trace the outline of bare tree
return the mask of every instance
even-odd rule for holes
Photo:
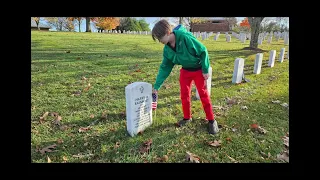
[[[230,30],[232,30],[235,25],[237,24],[237,20],[236,17],[224,17],[228,24]]]
[[[40,30],[39,24],[41,19],[41,17],[32,17],[32,18],[35,22],[37,26],[38,30]]]
[[[73,22],[66,17],[46,17],[45,19],[48,24],[53,27],[56,28],[57,31],[72,31],[74,30],[74,26]]]
[[[250,48],[253,49],[257,49],[258,45],[258,37],[261,24],[261,23],[264,18],[265,17],[248,17],[249,25],[250,23],[251,33]]]

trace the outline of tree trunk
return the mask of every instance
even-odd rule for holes
[[[90,19],[90,17],[86,17],[86,32],[91,32]]]
[[[182,24],[182,21],[183,17],[179,17],[179,24]]]
[[[251,33],[250,48],[252,49],[254,49],[258,48],[258,39],[260,27],[261,23],[264,18],[265,17],[248,17],[248,19],[251,29]]]
[[[81,32],[81,28],[80,30],[81,25],[81,21],[79,19],[79,32]]]

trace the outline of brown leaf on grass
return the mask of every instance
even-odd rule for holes
[[[45,154],[47,152],[52,152],[51,148],[52,149],[54,149],[56,146],[56,144],[55,144],[48,146],[38,151],[42,154]]]
[[[225,139],[227,140],[226,141],[230,142],[231,141],[233,140],[229,137]]]
[[[47,162],[50,163],[51,163],[51,158],[50,160],[49,156],[47,156]]]
[[[227,105],[232,105],[237,103],[237,100],[235,99],[226,98],[228,99],[225,101],[227,101]]]
[[[94,118],[94,114],[92,114],[91,113],[90,118]]]
[[[133,72],[141,72],[141,69],[138,69]]]
[[[107,110],[103,111],[101,116],[100,119],[101,120],[106,120],[107,118],[107,111],[105,111]]]
[[[290,163],[289,162],[289,155],[286,151],[282,153],[277,155],[277,159],[283,161]]]
[[[227,157],[234,163],[238,163],[238,161],[231,157],[226,154]]]
[[[68,161],[68,160],[64,155],[63,158],[62,158],[64,163]]]
[[[220,112],[216,112],[215,115],[220,116],[222,114]]]
[[[81,90],[77,90],[79,91],[75,91],[72,95],[79,96],[81,94]]]
[[[78,131],[79,132],[85,132],[91,129],[91,127],[80,127]]]
[[[39,121],[41,122],[39,123],[43,123],[46,118],[49,114],[49,112],[46,112],[41,116]]]
[[[209,141],[208,143],[210,146],[217,147],[221,146],[221,140],[218,141],[216,140],[212,141]]]
[[[140,149],[140,153],[149,153],[151,148],[152,143],[152,139],[148,139],[150,140],[145,141]]]
[[[82,91],[87,91],[91,88],[91,84],[89,83],[85,89]]]
[[[115,149],[120,147],[120,142],[116,142],[114,147]]]
[[[67,130],[69,127],[66,125],[62,125],[61,127],[60,125],[60,130],[65,131],[63,130]]]
[[[186,156],[186,160],[189,162],[194,163],[200,163],[200,157],[194,154],[187,151],[186,154],[187,152]]]
[[[63,139],[59,138],[57,141],[58,144],[60,144],[64,142]]]
[[[258,124],[252,124],[250,125],[251,129],[257,130],[256,129],[260,126]]]
[[[289,138],[290,137],[286,136],[282,138],[284,141],[283,145],[284,144],[288,149],[289,147]]]
[[[61,116],[57,116],[54,121],[54,124],[59,125],[60,125],[62,117]]]
[[[267,132],[267,130],[266,130],[260,126],[259,125],[258,129],[257,129],[260,134],[266,134]]]
[[[80,79],[82,80],[86,80],[88,79],[84,76]]]

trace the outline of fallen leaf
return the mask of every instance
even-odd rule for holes
[[[47,162],[50,163],[51,163],[51,158],[50,160],[49,156],[47,156]]]
[[[231,157],[226,154],[226,155],[232,162],[237,163],[238,163],[238,161]]]
[[[241,110],[249,109],[247,107],[247,106],[241,106]]]
[[[234,99],[227,99],[227,103],[228,105],[232,105],[236,103],[236,100]]]
[[[161,159],[162,162],[167,162],[168,160],[168,156],[166,155],[164,155]]]
[[[94,114],[92,114],[91,113],[90,118],[94,118]]]
[[[63,158],[62,158],[64,162],[67,162],[68,160],[64,155]]]
[[[236,128],[232,128],[232,131],[235,132],[238,130]]]
[[[84,76],[80,79],[82,80],[86,80],[88,79]]]
[[[231,141],[233,140],[229,137],[225,139],[227,140],[225,141]]]
[[[290,106],[286,103],[282,103],[284,104],[281,104],[281,106],[286,107]]]
[[[83,146],[88,146],[88,142],[87,142],[83,144],[85,145]]]
[[[60,125],[60,130],[64,131],[64,130],[68,129],[68,126],[66,125],[62,125],[61,127]]]
[[[48,146],[38,151],[42,154],[45,154],[47,152],[52,152],[51,148],[52,149],[54,149],[56,146],[56,144],[55,144]]]
[[[107,119],[107,115],[106,111],[107,110],[103,111],[101,116],[100,119],[103,120]]]
[[[221,140],[218,141],[216,140],[212,141],[209,141],[208,143],[210,146],[217,147],[221,146]]]
[[[149,153],[151,149],[152,141],[152,139],[150,139],[144,142],[142,147],[140,149],[140,153]]]
[[[252,124],[250,125],[251,129],[256,129],[260,126],[257,124]]]
[[[280,103],[280,101],[278,100],[274,101],[271,102],[273,103]]]
[[[285,153],[279,154],[277,155],[277,159],[284,161],[289,163],[289,158],[288,154],[284,152]]]
[[[91,129],[91,127],[80,127],[78,131],[79,132],[85,132]]]
[[[266,134],[267,130],[266,130],[260,126],[259,126],[257,130],[258,130],[258,132],[262,134]]]
[[[186,157],[187,161],[193,163],[200,163],[200,159],[199,156],[196,155],[187,151],[186,154],[187,152]]]
[[[91,88],[91,84],[89,83],[85,89],[82,91],[87,91]]]
[[[216,112],[215,115],[220,116],[222,114],[220,112]]]
[[[57,116],[54,122],[54,124],[59,125],[60,125],[62,117],[61,116]]]
[[[116,142],[115,146],[113,147],[116,148],[120,147],[120,142]]]
[[[39,123],[43,123],[43,122],[49,114],[49,112],[46,112],[41,116],[39,121],[41,122]]]
[[[81,90],[77,90],[79,91],[76,91],[72,94],[78,96],[81,94]]]
[[[57,141],[58,144],[60,144],[64,142],[63,139],[59,138]]]
[[[286,136],[286,137],[281,138],[285,141],[284,142],[283,144],[288,148],[289,148],[289,137]]]

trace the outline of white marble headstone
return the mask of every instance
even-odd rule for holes
[[[283,62],[284,58],[285,48],[282,48],[280,52],[279,61],[281,64]]]
[[[152,99],[152,86],[150,83],[142,82],[135,82],[130,84],[125,87],[126,103],[126,112],[127,130],[130,135],[132,137],[142,131],[143,131],[152,124],[152,111],[151,107]]]
[[[261,68],[263,56],[263,53],[258,53],[257,52],[254,66],[254,70],[253,73],[256,74],[260,74],[261,72]]]
[[[234,67],[233,75],[232,79],[232,83],[241,83],[242,81],[243,73],[244,63],[244,59],[242,58],[238,58],[235,60]]]
[[[273,67],[274,65],[275,60],[276,50],[271,50],[270,52],[268,64],[269,67]]]

